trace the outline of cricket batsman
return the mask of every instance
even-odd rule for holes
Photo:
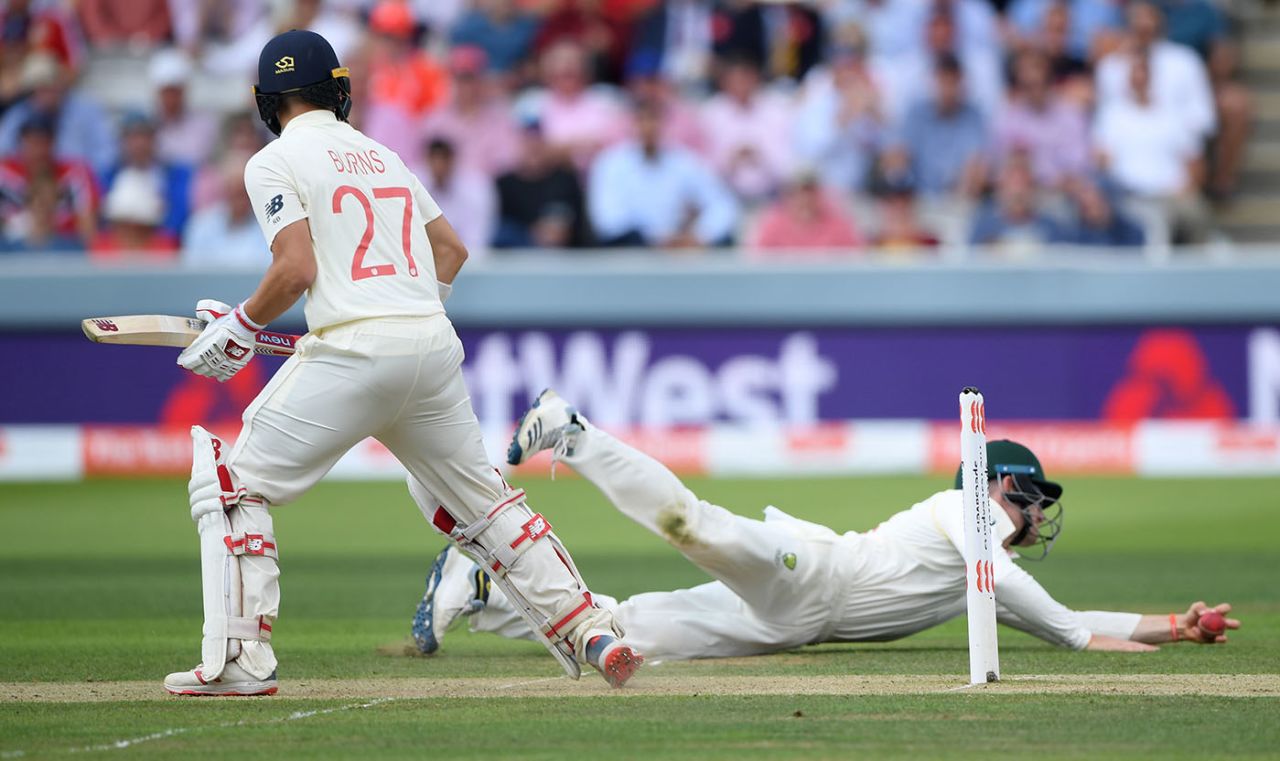
[[[270,641],[279,606],[278,551],[270,510],[293,501],[315,484],[349,448],[370,435],[384,444],[410,472],[414,494],[430,524],[481,562],[513,614],[521,616],[573,678],[589,663],[613,686],[622,686],[644,659],[625,642],[612,611],[597,604],[550,525],[527,505],[524,491],[510,487],[488,461],[460,368],[464,350],[442,306],[468,253],[436,203],[397,155],[347,123],[352,99],[349,75],[323,36],[296,29],[272,38],[261,51],[255,93],[260,116],[277,138],[248,161],[245,186],[274,257],[256,291],[235,307],[206,299],[196,306],[207,326],[177,361],[196,374],[227,381],[253,358],[255,335],[305,294],[308,334],[244,413],[242,430],[231,451],[201,427],[195,427],[190,503],[200,540],[205,615],[200,666],[165,678],[167,691],[185,695],[257,695],[277,692],[277,660]],[[353,506],[349,519],[359,522],[361,506]]]
[[[593,426],[551,390],[543,392],[521,420],[509,451],[508,461],[517,465],[545,448],[599,488],[621,512],[664,539],[717,580],[688,589],[640,594],[618,603],[608,599],[630,640],[651,658],[684,659],[758,655],[822,642],[891,641],[933,627],[966,612],[963,513],[959,471],[954,489],[942,491],[893,516],[870,531],[838,533],[828,527],[797,519],[770,505],[763,521],[746,518],[696,498],[665,466]],[[989,490],[995,522],[991,532],[1005,550],[993,553],[998,620],[1052,643],[1077,650],[1146,651],[1165,641],[1226,642],[1226,635],[1203,632],[1197,623],[1210,608],[1198,601],[1186,613],[1157,616],[1122,612],[1072,611],[1056,601],[1014,561],[1014,549],[1047,554],[1062,527],[1061,485],[1047,479],[1036,456],[1026,447],[1008,440],[987,444]],[[489,590],[484,572],[449,546],[436,559],[412,629],[416,644],[426,654],[438,649],[446,627],[460,616],[470,616],[470,628],[514,638],[530,636],[499,590]],[[1239,620],[1225,619],[1226,629],[1239,628]],[[1225,615],[1231,607],[1222,603],[1214,610]]]

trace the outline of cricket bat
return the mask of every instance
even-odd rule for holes
[[[195,318],[165,315],[126,315],[124,316],[100,317],[82,320],[81,327],[86,336],[95,343],[154,346],[185,347],[191,344],[207,324]],[[293,355],[299,336],[262,330],[257,336],[255,350],[256,354],[276,356]]]

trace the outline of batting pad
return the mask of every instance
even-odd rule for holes
[[[261,679],[273,672],[276,664],[269,642],[279,603],[277,551],[270,514],[262,499],[245,493],[225,464],[225,445],[198,425],[192,428],[193,446],[193,468],[189,487],[192,515],[197,525],[200,543],[204,614],[201,677],[206,680],[216,680],[229,660],[238,660],[243,668]]]
[[[427,488],[410,475],[408,484],[411,495],[434,528],[454,541],[462,551],[477,561],[533,631],[571,677],[577,679],[581,673],[579,662],[583,655],[574,643],[586,630],[607,631],[622,636],[613,623],[611,614],[595,605],[586,586],[563,545],[542,516],[533,513],[525,502],[523,490],[509,490],[468,524],[464,525],[431,495]],[[512,577],[513,568],[520,568],[519,577],[550,582],[567,572],[577,593],[563,595],[553,610],[536,607]]]

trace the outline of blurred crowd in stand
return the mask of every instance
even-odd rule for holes
[[[261,266],[270,258],[242,185],[244,162],[270,138],[258,120],[249,90],[261,46],[278,31],[305,27],[325,35],[353,75],[355,125],[405,158],[478,258],[499,249],[644,247],[691,251],[734,246],[753,258],[920,255],[941,246],[983,244],[1020,257],[1047,243],[1121,247],[1203,242],[1212,232],[1213,206],[1233,194],[1251,119],[1251,95],[1235,77],[1237,53],[1225,0],[818,0],[812,3],[729,0],[6,0],[0,17],[0,252]]]

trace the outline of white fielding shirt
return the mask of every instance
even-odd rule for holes
[[[362,319],[382,317],[425,317],[445,312],[439,297],[432,252],[424,226],[442,214],[438,205],[395,153],[326,111],[310,111],[290,119],[279,137],[254,155],[245,169],[245,187],[269,246],[279,231],[298,220],[308,218],[318,272],[306,296],[305,315],[310,331]]]
[[[947,489],[904,511],[899,512],[871,531],[835,535],[833,580],[846,591],[834,601],[834,626],[828,639],[838,641],[891,641],[931,627],[966,612],[962,491]],[[1083,650],[1094,632],[1122,638],[1130,637],[1141,617],[1135,613],[1075,612],[1053,599],[1030,574],[1014,563],[1010,553],[997,547],[994,556],[995,584],[998,620],[1058,645]],[[1004,510],[993,503],[993,538],[998,545],[1016,529]]]

